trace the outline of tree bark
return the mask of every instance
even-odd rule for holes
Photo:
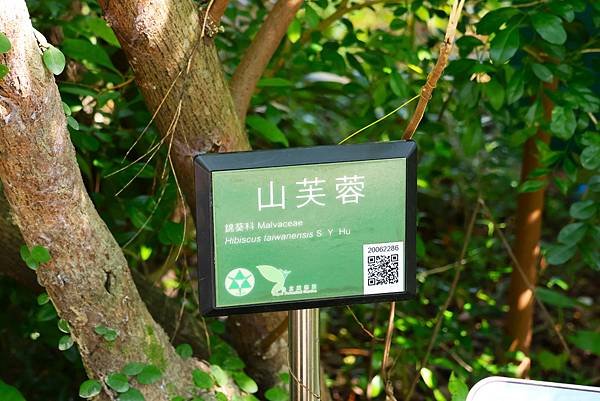
[[[231,94],[226,83],[214,43],[210,38],[201,38],[203,18],[196,8],[192,0],[141,0],[119,1],[99,0],[105,16],[118,38],[134,72],[139,86],[151,111],[156,113],[156,124],[163,137],[169,136],[172,130],[173,143],[170,152],[179,183],[192,210],[195,204],[193,157],[202,152],[225,152],[251,150],[247,136],[236,114]],[[287,342],[285,338],[273,342],[268,350],[257,352],[257,346],[275,330],[287,315],[283,312],[277,313],[229,317],[228,335],[232,344],[245,360],[250,374],[257,376],[260,386],[271,385],[287,362]],[[175,131],[170,127],[177,114],[179,118]],[[189,75],[185,72],[189,60],[190,64]],[[177,79],[173,89],[169,92],[170,85]]]
[[[164,331],[152,318],[137,292],[121,250],[95,209],[85,189],[69,136],[57,86],[50,72],[45,69],[24,0],[0,4],[0,23],[13,48],[0,59],[11,70],[0,83],[0,174],[6,197],[14,213],[15,220],[28,246],[41,245],[49,250],[52,259],[37,269],[38,280],[48,293],[61,318],[68,322],[89,376],[103,381],[108,374],[119,371],[127,362],[142,362],[156,365],[163,372],[160,380],[152,385],[135,385],[149,400],[168,400],[177,395],[189,395],[193,386],[191,373],[195,367],[206,369],[206,365],[194,360],[183,361],[176,353]],[[94,331],[100,324],[116,330],[119,336],[110,343]],[[105,387],[104,399],[115,398]]]
[[[522,272],[515,265],[511,274],[508,296],[509,311],[506,317],[506,331],[511,340],[510,351],[521,351],[528,355],[532,339],[532,328],[534,309],[534,294],[533,289],[537,283],[538,267],[540,260],[540,242],[545,189],[541,189],[537,191],[521,193],[518,197],[515,234],[514,252]],[[521,182],[525,182],[532,171],[541,166],[536,141],[549,142],[550,136],[540,128],[534,137],[528,138],[523,147],[523,158],[521,170]],[[541,97],[545,121],[549,121],[552,113],[553,103],[546,94],[542,93]],[[521,364],[518,370],[519,376],[523,377],[527,376],[530,366],[530,360],[527,356]],[[556,90],[556,82],[549,85],[544,85],[544,89]],[[547,177],[543,176],[537,179],[545,181]]]

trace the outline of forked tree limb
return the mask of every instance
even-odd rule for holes
[[[277,49],[289,26],[303,2],[302,0],[278,0],[267,16],[261,27],[244,54],[240,63],[236,69],[230,83],[231,92],[233,97],[236,111],[240,121],[244,122],[251,98],[256,88],[257,84],[270,60]]]
[[[150,111],[156,116],[155,123],[164,140],[171,142],[170,152],[178,182],[181,186],[187,202],[194,211],[195,202],[193,156],[205,152],[225,152],[250,150],[248,139],[242,125],[237,117],[231,93],[228,88],[214,42],[207,35],[199,39],[204,27],[204,19],[193,0],[137,0],[119,1],[99,0],[107,21],[111,26],[120,42],[135,75],[136,82],[144,97]],[[272,385],[285,365],[287,344],[285,336],[275,341],[267,353],[261,353],[257,356],[256,344],[276,328],[285,316],[285,312],[233,316],[228,319],[228,334],[234,347],[245,360],[248,373],[259,379],[259,386],[267,388]],[[214,0],[210,10],[219,5],[221,0]]]
[[[414,134],[424,114],[427,105],[432,96],[433,91],[436,86],[438,81],[442,75],[446,66],[453,47],[457,27],[465,0],[454,0],[447,27],[444,41],[441,45],[438,59],[433,69],[428,76],[427,80],[421,91],[421,95],[419,101],[412,117],[407,126],[403,135],[403,140],[410,140]]]

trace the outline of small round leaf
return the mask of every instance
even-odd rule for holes
[[[258,387],[256,382],[251,378],[243,372],[234,372],[233,376],[235,383],[244,391],[251,394],[258,392]]]
[[[135,376],[142,372],[143,369],[146,365],[142,363],[134,362],[126,364],[123,368],[121,372],[129,376]]]
[[[159,368],[153,365],[146,365],[142,370],[136,377],[137,381],[142,384],[150,384],[154,383],[160,379],[162,375],[162,373]]]
[[[214,382],[211,376],[207,373],[199,369],[195,369],[192,373],[192,375],[195,386],[201,389],[209,389],[213,386]]]
[[[120,394],[118,398],[119,401],[145,401],[145,398],[142,393],[138,390],[132,387],[131,386],[128,390]]]
[[[97,380],[87,380],[80,385],[79,392],[79,396],[83,398],[91,398],[99,394],[102,388],[101,383]]]
[[[64,335],[66,336],[62,336],[59,340],[58,347],[60,351],[64,351],[69,349],[73,346],[74,342],[71,336],[69,335]]]
[[[64,54],[60,50],[53,46],[51,46],[45,50],[42,56],[44,63],[50,72],[51,72],[55,75],[59,75],[63,72],[66,62]]]
[[[11,49],[11,45],[10,41],[6,35],[4,33],[0,32],[0,53],[6,53]]]
[[[193,353],[192,347],[188,344],[184,343],[185,344],[181,344],[176,347],[176,351],[183,359],[187,359],[191,357]]]
[[[128,380],[128,378],[125,374],[121,373],[111,373],[106,379],[106,383],[110,388],[119,393],[126,392],[130,387]]]

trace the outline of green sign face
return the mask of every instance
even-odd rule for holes
[[[363,301],[374,297],[403,298],[414,292],[413,280],[407,277],[407,251],[412,254],[414,227],[407,229],[407,196],[410,185],[406,157],[393,157],[384,159],[347,161],[251,168],[237,168],[210,172],[210,210],[206,213],[211,227],[203,231],[211,238],[209,272],[201,277],[211,281],[210,286],[201,286],[200,298],[211,296],[210,305],[204,311],[242,311],[256,308],[264,310],[291,309],[337,303]],[[202,288],[210,290],[211,294],[203,294]]]

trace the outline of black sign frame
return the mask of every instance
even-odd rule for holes
[[[331,145],[311,147],[224,153],[211,153],[199,154],[194,158],[195,176],[197,248],[198,255],[200,311],[205,316],[221,316],[237,314],[313,308],[361,303],[408,300],[416,296],[416,181],[417,159],[416,145],[414,141],[392,141],[347,145]],[[223,171],[345,162],[391,159],[406,158],[406,200],[404,252],[404,275],[405,291],[389,293],[318,299],[285,301],[252,305],[225,307],[216,307],[214,232],[212,185],[212,172]]]

